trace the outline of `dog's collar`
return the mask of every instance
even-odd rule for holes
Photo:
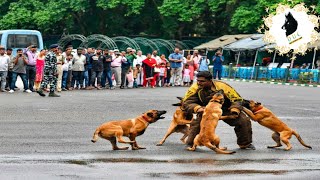
[[[252,112],[255,114],[262,109],[264,108],[261,106],[254,111]]]
[[[149,121],[147,117],[144,115],[142,117],[144,121],[148,122],[146,123],[151,123],[151,121]]]
[[[222,104],[222,102],[221,101],[213,100],[209,100],[212,102],[216,102],[220,104]]]

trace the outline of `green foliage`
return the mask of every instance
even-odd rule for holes
[[[85,35],[96,34],[103,34],[111,36],[123,35],[125,36],[143,34],[151,36],[159,36],[169,38],[180,38],[185,35],[194,34],[217,36],[225,34],[244,33],[255,33],[257,28],[263,23],[262,19],[270,13],[275,12],[278,3],[285,3],[293,6],[299,3],[304,2],[307,6],[315,5],[315,11],[320,13],[320,1],[316,0],[0,0],[0,29],[38,29],[44,34],[80,33]],[[267,7],[270,12],[265,12]]]

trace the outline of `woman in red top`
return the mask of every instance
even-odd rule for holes
[[[148,52],[147,57],[143,62],[142,60],[142,65],[144,74],[143,79],[144,79],[143,83],[143,87],[146,87],[147,84],[150,80],[150,84],[152,88],[154,88],[156,83],[156,79],[154,77],[154,68],[157,64],[156,60],[152,58],[150,52],[149,54]]]
[[[40,87],[40,85],[43,79],[44,71],[45,60],[46,50],[42,49],[44,50],[41,50],[37,58],[36,63],[36,73],[35,84],[35,88],[37,91]]]

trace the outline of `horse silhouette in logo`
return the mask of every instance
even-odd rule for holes
[[[291,13],[290,11],[289,13],[285,15],[286,19],[284,25],[282,27],[283,30],[286,30],[286,36],[288,36],[292,34],[297,30],[298,24],[298,23]]]

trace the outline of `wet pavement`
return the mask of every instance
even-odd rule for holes
[[[320,169],[319,136],[320,118],[319,114],[320,100],[320,88],[301,87],[239,82],[230,82],[244,98],[259,101],[270,109],[292,128],[298,132],[306,143],[312,146],[312,150],[307,149],[300,144],[294,136],[291,140],[293,147],[292,151],[285,151],[281,148],[277,149],[269,149],[265,146],[275,144],[271,138],[271,131],[253,121],[253,143],[258,150],[240,150],[236,144],[236,139],[233,128],[220,121],[216,132],[220,137],[222,146],[227,146],[229,150],[236,150],[234,155],[219,155],[204,147],[200,147],[194,152],[188,152],[179,140],[182,134],[172,134],[162,146],[156,146],[166,132],[175,109],[170,105],[177,102],[175,97],[183,95],[187,89],[183,87],[150,89],[100,90],[63,92],[61,98],[43,98],[34,93],[30,94],[19,92],[12,94],[0,93],[0,179],[135,179],[197,179],[201,178],[210,179],[319,179]],[[166,118],[150,125],[142,136],[137,137],[138,144],[148,149],[141,150],[112,151],[110,143],[100,138],[94,145],[90,140],[96,127],[109,120],[132,118],[150,109],[167,110]]]

